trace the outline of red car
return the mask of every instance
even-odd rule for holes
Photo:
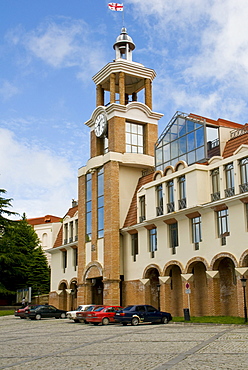
[[[87,319],[87,321],[90,323],[94,323],[92,324],[97,325],[100,323],[102,323],[102,325],[107,325],[111,322],[116,322],[114,318],[114,316],[118,310],[122,309],[124,307],[118,306],[107,306],[103,307],[99,307],[92,311],[88,312]]]
[[[25,312],[26,313],[30,308],[34,308],[39,306],[37,305],[27,305],[26,307],[17,309],[14,314],[14,316],[19,317],[22,319],[26,318]]]
[[[89,312],[90,312],[100,307],[102,308],[106,306],[100,305],[91,305],[88,309],[84,311],[80,311],[76,313],[76,317],[79,321],[80,322],[84,322],[86,324],[88,323],[87,319]]]

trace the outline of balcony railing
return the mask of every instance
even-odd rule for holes
[[[175,209],[174,202],[169,202],[171,203],[167,203],[167,213],[170,213],[175,211]]]
[[[73,241],[73,237],[69,237],[69,243],[72,243]]]
[[[178,204],[179,210],[182,209],[186,208],[186,198],[183,198],[178,200]]]
[[[160,206],[156,207],[156,215],[159,216],[163,215],[163,206]]]
[[[214,201],[216,201],[220,199],[220,192],[214,192],[216,193],[212,193],[211,195],[211,199],[212,203]]]
[[[75,235],[75,241],[78,241],[78,235]]]
[[[144,215],[143,215],[139,217],[139,221],[140,223],[144,222],[146,218],[145,217]]]
[[[68,239],[66,237],[64,240],[64,244],[67,244],[68,243]]]
[[[230,197],[236,194],[235,193],[234,187],[230,188],[224,190],[225,192],[225,197]]]
[[[244,184],[239,185],[240,193],[243,193],[248,191],[248,183],[244,183]]]

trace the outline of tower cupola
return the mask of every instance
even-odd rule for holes
[[[132,39],[127,33],[127,31],[125,27],[124,26],[121,30],[121,34],[117,37],[115,44],[113,46],[116,52],[116,60],[121,58],[130,61],[132,61],[132,51],[135,49],[135,45]]]

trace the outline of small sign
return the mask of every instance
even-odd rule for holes
[[[190,288],[190,284],[188,282],[185,284],[185,288],[188,289]]]
[[[192,293],[191,292],[191,289],[185,289],[185,293],[188,294]]]

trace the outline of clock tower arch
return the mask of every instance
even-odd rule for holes
[[[113,46],[115,53],[115,60],[109,63],[93,76],[93,80],[96,86],[96,106],[89,120],[84,123],[90,128],[90,158],[85,166],[79,169],[79,190],[78,203],[79,209],[78,262],[78,280],[79,284],[78,295],[80,302],[92,303],[94,281],[101,279],[102,285],[102,304],[117,305],[121,303],[121,282],[124,278],[123,271],[122,245],[120,231],[123,226],[138,180],[144,172],[154,171],[154,145],[157,139],[157,132],[158,122],[162,114],[152,111],[152,82],[156,75],[154,70],[148,68],[139,63],[132,61],[132,55],[135,45],[131,37],[127,34],[127,30],[123,27]],[[87,266],[95,264],[102,267],[102,277],[85,274]],[[144,91],[144,102],[139,102],[139,96]]]

